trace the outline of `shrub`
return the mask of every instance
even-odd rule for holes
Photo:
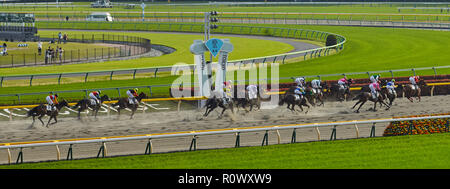
[[[337,39],[335,35],[328,35],[326,39],[326,46],[332,46],[337,44]]]

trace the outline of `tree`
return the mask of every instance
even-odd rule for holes
[[[337,39],[335,35],[328,35],[326,41],[326,46],[332,46],[337,44]]]

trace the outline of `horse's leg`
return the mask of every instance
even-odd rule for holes
[[[359,100],[352,108],[353,110],[356,106],[357,105],[363,101],[361,100]]]
[[[223,115],[226,109],[227,108],[222,107],[223,109],[219,117],[220,118],[222,118]]]
[[[383,101],[381,101],[379,102],[383,104],[387,107],[386,110],[388,110],[390,109],[390,106]]]
[[[379,100],[377,98],[377,101],[374,101],[374,106],[373,111],[376,112],[377,110],[376,109],[376,105]],[[381,107],[381,102],[380,105]]]
[[[308,107],[307,111],[304,113],[307,114],[309,112],[310,108],[310,106],[306,104],[306,100],[302,105]]]
[[[41,114],[38,118],[41,122],[43,127],[44,123],[42,119],[42,118],[44,115],[45,114]]]
[[[48,128],[50,122],[53,118],[53,116],[51,115],[46,126]]]
[[[362,101],[362,102],[359,107],[356,111],[356,113],[359,113],[360,108],[364,105],[362,104],[365,104],[366,101]]]
[[[419,103],[421,100],[421,89],[419,88],[417,94]]]

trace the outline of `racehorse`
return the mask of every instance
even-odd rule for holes
[[[128,97],[124,97],[126,98],[120,98],[117,103],[112,104],[112,107],[119,106],[117,109],[118,113],[118,116],[120,116],[120,110],[123,109],[128,108],[132,110],[132,112],[130,118],[131,120],[133,117],[133,116],[139,105],[139,104],[133,104],[129,103]],[[141,100],[148,97],[144,92],[141,92],[136,98],[136,99],[138,102],[139,103],[141,102]]]
[[[220,115],[219,114],[219,118],[221,118],[226,109],[230,109],[233,114],[234,114],[234,109],[233,111],[234,104],[233,100],[229,100],[226,104],[224,101],[224,99],[219,96],[220,97],[216,97],[216,95],[212,95],[212,97],[208,98],[205,105],[206,109],[205,113],[203,116],[205,117],[209,115],[209,113],[218,107],[220,107],[223,109]]]
[[[279,104],[281,106],[285,103],[287,103],[287,108],[291,110],[293,112],[295,111],[294,106],[295,108],[295,105],[299,106],[301,110],[300,112],[304,111],[303,110],[302,106],[304,106],[308,107],[308,109],[305,113],[305,114],[309,111],[310,107],[306,102],[306,99],[303,94],[300,99],[296,99],[295,94],[289,93],[285,93],[283,97],[282,95],[281,101],[280,99]]]
[[[53,124],[57,123],[57,118],[56,118],[61,108],[65,106],[69,108],[68,102],[66,100],[62,100],[61,102],[55,105],[55,109],[51,111],[48,111],[46,105],[42,104],[39,105],[33,108],[27,112],[27,117],[33,116],[33,123],[31,124],[34,124],[36,115],[37,116],[39,116],[38,118],[41,122],[43,126],[44,124],[43,120],[42,122],[42,117],[46,115],[49,116],[50,116],[50,118],[46,126],[47,128],[50,123],[50,122],[53,118],[55,121]]]
[[[358,100],[358,102],[351,108],[353,109],[360,103],[361,103],[359,107],[356,111],[356,113],[359,113],[359,111],[363,104],[367,102],[369,100],[373,102],[374,102],[374,106],[373,111],[377,111],[376,109],[376,105],[379,101],[379,103],[384,105],[388,108],[385,109],[387,110],[391,107],[385,103],[382,98],[380,93],[377,94],[379,95],[375,98],[376,99],[372,98],[372,94],[369,92],[363,92],[361,93],[352,100]]]
[[[243,92],[245,97],[243,98],[233,98],[234,105],[237,109],[238,112],[239,110],[239,106],[241,106],[247,112],[252,111],[254,106],[259,110],[261,106],[261,102],[259,93],[256,94],[256,98],[254,98],[250,99],[248,91],[244,91],[246,92]],[[247,106],[250,106],[250,110],[247,110]]]
[[[421,88],[423,88],[427,85],[423,79],[420,79],[418,83],[417,84],[417,88],[415,87],[411,84],[404,85],[402,86],[404,90],[403,91],[407,99],[408,99],[412,102],[413,102],[413,98],[411,97],[417,97],[419,102],[420,102],[421,98]]]
[[[343,88],[339,85],[337,84],[332,84],[330,88],[331,95],[336,95],[336,99],[341,102],[350,98],[351,94],[350,91],[350,87],[353,82],[354,82],[353,79],[349,79],[348,82],[347,86]]]
[[[397,96],[397,93],[394,88],[394,91],[389,90],[386,86],[387,81],[382,81],[382,84],[380,84],[384,87],[382,88],[381,89],[381,94],[383,98],[383,99],[387,99],[389,100],[389,104],[391,107],[393,102]]]
[[[321,104],[317,105],[320,106],[324,106],[324,102],[323,97],[324,99],[324,93],[321,91],[324,89],[328,90],[326,89],[328,88],[325,82],[323,82],[319,85],[321,85],[321,89],[313,89],[311,85],[311,82],[308,82],[305,91],[305,96],[310,104],[314,106],[317,104],[315,104],[318,100]]]
[[[92,113],[96,119],[96,117],[98,112],[101,106],[104,101],[108,101],[112,100],[106,95],[103,95],[100,99],[100,103],[95,103],[95,105],[91,105],[94,103],[92,101],[95,99],[83,99],[79,101],[78,102],[75,106],[72,107],[72,109],[74,109],[78,107],[80,107],[78,110],[78,119],[81,119],[80,114],[80,113],[88,108],[88,107],[92,109],[93,111]]]

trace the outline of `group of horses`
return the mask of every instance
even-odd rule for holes
[[[60,110],[64,107],[75,109],[78,108],[78,119],[82,120],[81,119],[81,112],[85,111],[89,108],[92,109],[92,116],[96,117],[98,112],[102,105],[106,101],[112,101],[107,95],[102,95],[98,103],[90,102],[94,99],[89,99],[85,98],[77,102],[74,106],[70,107],[68,102],[64,99],[56,105],[55,103],[55,107],[51,111],[47,110],[47,106],[45,104],[41,104],[33,108],[27,112],[27,117],[32,117],[33,119],[32,125],[35,121],[35,117],[38,117],[39,121],[44,125],[42,119],[45,115],[50,116],[46,126],[47,128],[51,124],[57,123],[57,117]],[[120,111],[123,109],[128,108],[132,111],[130,118],[131,120],[134,114],[138,107],[138,104],[129,102],[128,98],[119,98],[117,103],[111,104],[113,108],[117,106],[117,111],[120,117]],[[143,99],[149,97],[145,93],[141,92],[136,98],[139,103]],[[51,120],[53,120],[56,122],[51,123]]]
[[[317,90],[312,87],[310,82],[306,83],[305,95],[296,96],[294,92],[297,86],[292,86],[282,94],[280,94],[280,99],[278,105],[282,106],[287,103],[287,108],[295,113],[295,106],[300,107],[300,112],[304,111],[303,107],[307,107],[306,113],[310,110],[310,105],[315,106],[324,106],[325,99],[330,99],[334,98],[338,101],[351,100],[358,100],[352,108],[353,110],[359,103],[359,107],[356,111],[358,114],[360,109],[368,100],[374,102],[373,111],[376,111],[377,103],[385,106],[387,111],[397,96],[399,94],[403,93],[406,98],[413,102],[413,97],[417,97],[420,102],[421,88],[428,86],[423,79],[418,82],[418,87],[414,87],[410,84],[404,84],[398,85],[397,90],[399,93],[392,93],[385,87],[386,81],[381,82],[382,88],[377,97],[373,99],[370,89],[368,85],[362,86],[360,92],[353,98],[350,92],[350,88],[354,81],[350,79],[346,88],[343,88],[336,84],[329,85],[323,81],[321,84],[321,90]],[[260,110],[262,100],[258,92],[257,98],[250,99],[247,90],[240,91],[234,90],[234,98],[223,98],[219,93],[215,92],[206,100],[205,105],[206,110],[202,117],[206,117],[214,110],[219,107],[223,109],[218,117],[223,117],[224,112],[228,109],[234,114],[234,109],[243,108],[247,113],[255,109]],[[46,126],[57,123],[57,117],[60,110],[64,107],[75,109],[78,108],[78,119],[81,119],[81,112],[86,111],[89,107],[92,111],[92,116],[96,117],[98,112],[101,107],[103,102],[112,100],[106,95],[102,95],[99,103],[91,103],[92,99],[83,99],[77,102],[74,106],[70,107],[68,102],[64,100],[55,105],[55,108],[49,111],[45,105],[41,104],[33,108],[27,112],[27,117],[33,117],[33,125],[37,116],[43,126],[42,116],[50,116]],[[130,120],[132,119],[139,104],[129,102],[128,97],[118,99],[117,103],[112,104],[113,108],[117,106],[117,110],[119,117],[121,110],[127,108],[131,110]],[[140,103],[143,99],[148,97],[145,93],[141,92],[135,99]],[[53,124],[50,120],[54,120]],[[384,102],[388,100],[390,102]]]
[[[428,86],[422,78],[418,83],[416,88],[411,84],[399,84],[394,93],[387,88],[386,87],[387,81],[381,81],[381,91],[379,91],[377,97],[373,98],[369,85],[362,86],[358,94],[353,99],[350,89],[355,80],[349,79],[347,86],[343,88],[337,84],[328,85],[325,83],[321,83],[322,90],[313,90],[310,82],[307,83],[304,95],[299,99],[294,100],[294,91],[297,86],[293,86],[288,89],[282,98],[279,105],[283,105],[284,101],[288,104],[287,108],[293,111],[296,104],[303,111],[302,105],[310,108],[308,103],[315,107],[315,102],[320,102],[319,106],[324,104],[324,98],[333,99],[334,97],[336,101],[358,100],[352,108],[353,110],[359,103],[359,106],[355,112],[359,113],[360,108],[368,101],[374,102],[373,111],[377,111],[376,106],[378,104],[386,106],[386,111],[390,108],[398,94],[404,94],[405,97],[412,102],[414,97],[416,97],[420,103],[421,89]]]

